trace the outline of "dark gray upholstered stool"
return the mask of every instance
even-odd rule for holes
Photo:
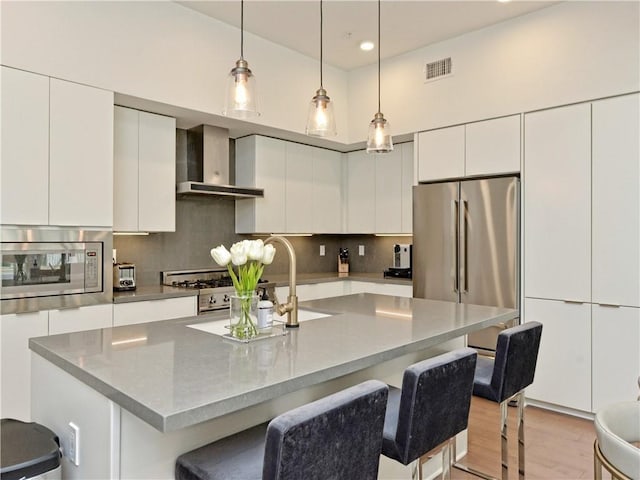
[[[384,430],[382,451],[384,455],[405,465],[415,461],[412,477],[422,478],[422,464],[427,454],[443,443],[443,478],[449,478],[452,461],[450,447],[456,435],[467,428],[477,354],[476,350],[464,348],[413,364],[405,370],[401,389],[390,387]]]
[[[508,408],[509,402],[513,400],[517,401],[518,415],[517,423],[518,433],[518,464],[519,478],[524,480],[525,472],[524,429],[524,389],[533,382],[536,366],[542,330],[542,323],[532,321],[504,330],[498,335],[495,358],[478,357],[474,382],[473,394],[495,402],[500,405],[501,418],[501,435],[502,479],[508,480],[508,445],[507,428]],[[495,480],[492,476],[466,466],[455,463],[455,467],[486,479]]]
[[[341,480],[364,479],[376,480],[378,472],[388,388],[384,383],[374,380],[370,380],[292,410],[274,418],[271,422],[243,431],[182,455],[176,461],[175,476],[176,480],[314,480],[330,479]]]

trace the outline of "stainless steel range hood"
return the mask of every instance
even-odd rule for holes
[[[222,195],[240,197],[264,197],[264,189],[252,187],[245,187],[230,185],[230,179],[229,133],[227,129],[206,125],[201,125],[187,130],[187,157],[186,168],[181,168],[178,164],[177,175],[177,193],[183,195]]]

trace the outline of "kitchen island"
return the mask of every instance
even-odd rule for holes
[[[328,313],[326,317],[307,321],[287,334],[243,344],[191,327],[195,325],[224,321],[224,316],[209,315],[31,339],[32,359],[32,419],[53,429],[67,443],[70,421],[79,427],[78,466],[65,457],[62,462],[64,478],[172,478],[175,458],[183,452],[269,419],[284,411],[369,378],[400,379],[405,366],[416,361],[462,345],[464,334],[498,323],[511,321],[519,315],[516,310],[370,294],[357,294],[300,303],[300,309]]]

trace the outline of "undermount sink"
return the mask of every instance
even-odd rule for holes
[[[229,322],[228,318],[222,320],[218,320],[187,325],[188,327],[209,333],[219,335],[224,335],[230,332],[228,328]],[[302,322],[306,321],[331,316],[328,314],[311,310],[299,309],[298,312],[298,322]],[[274,327],[276,327],[282,323],[286,322],[286,314],[281,316],[274,312],[274,321],[275,319]]]

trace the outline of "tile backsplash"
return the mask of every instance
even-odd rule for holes
[[[151,285],[160,283],[160,271],[217,267],[209,253],[210,249],[221,244],[229,248],[231,244],[241,239],[254,237],[235,234],[235,199],[227,197],[194,197],[178,197],[176,204],[176,232],[154,233],[147,236],[114,236],[114,244],[119,262],[130,262],[136,264],[137,281],[139,285]],[[393,243],[411,243],[411,237],[378,237],[371,235],[315,235],[308,237],[287,237],[295,248],[298,273],[337,272],[337,256],[340,247],[349,248],[351,272],[381,272],[391,265]],[[288,258],[282,248],[276,245],[278,252],[273,264],[265,269],[265,277],[270,273],[288,273]],[[365,256],[358,256],[358,245],[364,245]],[[325,257],[319,254],[321,245],[325,245]]]

